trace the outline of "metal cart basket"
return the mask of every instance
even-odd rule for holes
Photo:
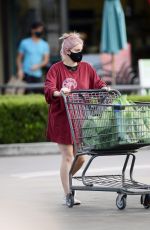
[[[126,206],[127,195],[141,195],[141,204],[146,208],[150,208],[150,185],[145,184],[134,180],[133,175],[135,160],[136,159],[134,153],[138,151],[138,149],[144,146],[150,145],[150,103],[130,103],[126,105],[122,105],[115,101],[122,95],[118,91],[114,90],[107,91],[97,90],[80,90],[78,91],[72,91],[68,96],[63,95],[65,105],[69,123],[75,151],[76,154],[69,174],[70,192],[68,196],[67,203],[68,207],[73,207],[74,203],[74,190],[91,191],[102,191],[117,192],[116,204],[119,209],[124,209]],[[125,160],[122,169],[122,173],[119,175],[98,175],[90,176],[86,174],[93,160],[101,156],[116,156],[125,155]],[[83,155],[88,155],[90,157],[83,171],[81,176],[72,176],[73,169],[78,158]],[[127,176],[127,167],[129,167],[129,176]],[[74,183],[76,180],[80,184]]]

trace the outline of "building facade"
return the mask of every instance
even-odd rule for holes
[[[67,20],[67,13],[66,15],[67,7],[67,0],[23,0],[25,1],[17,0],[0,0],[0,83],[4,83],[8,81],[11,75],[16,75],[16,58],[17,50],[19,43],[21,39],[28,36],[30,26],[31,26],[32,22],[37,21],[43,21],[45,25],[46,29],[46,33],[45,38],[49,43],[51,48],[51,52],[54,56],[58,54],[58,49],[59,45],[58,40],[60,34],[65,31],[68,30],[67,25],[68,25]]]
[[[51,55],[53,58],[59,54],[59,43],[58,38],[63,32],[70,31],[76,31],[81,32],[85,41],[85,52],[90,53],[95,53],[99,52],[101,27],[102,9],[104,0],[41,0],[0,0],[0,83],[6,83],[11,76],[16,74],[16,58],[17,48],[21,39],[27,36],[31,23],[36,20],[41,20],[45,23],[46,29],[46,38],[50,45],[51,49]],[[138,58],[149,57],[150,45],[150,1],[148,0],[139,1],[133,0],[121,0],[125,13],[126,19],[128,40],[131,44],[133,56],[133,60],[136,64]]]

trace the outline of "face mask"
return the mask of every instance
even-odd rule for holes
[[[80,62],[82,59],[82,51],[77,53],[76,53],[69,51],[72,53],[67,55],[72,59],[72,61],[76,62]]]
[[[38,32],[38,31],[34,33],[36,37],[40,37],[39,38],[41,37],[43,33],[42,32]]]

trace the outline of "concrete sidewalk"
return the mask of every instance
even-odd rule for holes
[[[59,152],[57,145],[57,144],[49,142],[45,142],[41,143],[27,143],[9,144],[4,144],[0,145],[0,156],[20,156],[27,155],[25,156],[36,155],[43,155],[58,154]]]

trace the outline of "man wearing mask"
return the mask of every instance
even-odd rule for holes
[[[17,58],[17,74],[19,79],[22,80],[26,81],[28,83],[39,83],[41,82],[42,72],[42,68],[46,66],[48,64],[49,58],[49,46],[47,42],[42,39],[42,38],[44,31],[44,27],[43,23],[39,22],[36,22],[32,24],[30,32],[31,32],[31,37],[22,40],[19,46]],[[35,92],[40,92],[37,90],[27,90],[28,93]]]

